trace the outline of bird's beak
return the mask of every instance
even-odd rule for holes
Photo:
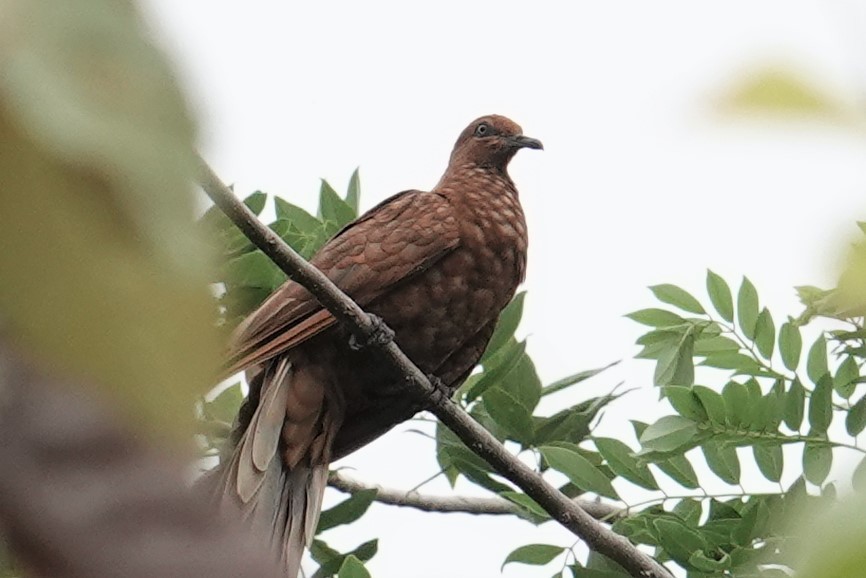
[[[515,135],[508,138],[509,143],[516,148],[527,148],[543,150],[543,146],[542,142],[536,139],[522,135]]]

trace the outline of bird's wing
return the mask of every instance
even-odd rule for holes
[[[314,255],[311,262],[339,287],[362,306],[370,302],[396,284],[425,270],[459,245],[460,240],[457,220],[450,202],[440,194],[420,191],[404,191],[384,201],[341,230]],[[255,311],[246,318],[236,330],[230,348],[228,374],[263,362],[291,349],[334,324],[335,320],[308,291],[295,282],[288,281],[278,289]]]

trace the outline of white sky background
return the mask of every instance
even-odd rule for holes
[[[792,287],[801,284],[832,285],[846,243],[856,236],[855,220],[866,219],[866,138],[838,127],[806,123],[752,124],[715,115],[713,100],[744,73],[769,62],[789,65],[854,104],[866,94],[866,3],[823,0],[705,3],[689,1],[549,2],[323,2],[191,0],[142,0],[145,9],[174,62],[201,124],[201,148],[220,175],[245,194],[258,188],[314,210],[320,176],[342,191],[353,168],[361,165],[363,209],[405,188],[431,188],[444,170],[453,141],[469,121],[487,112],[508,115],[545,144],[545,152],[521,151],[510,171],[520,190],[531,233],[526,313],[522,327],[543,382],[632,355],[641,328],[621,315],[655,303],[645,286],[672,281],[705,299],[704,276],[708,266],[736,284],[743,273],[751,278],[778,321],[800,311]],[[376,578],[497,576],[506,552],[532,541],[571,545],[572,537],[552,523],[539,527],[502,518],[423,514],[375,504],[362,522],[327,534],[329,543],[347,549],[378,535],[380,552],[369,565]],[[435,472],[433,443],[407,431],[407,424],[341,462],[362,480],[408,489]],[[629,418],[652,421],[665,411],[651,387],[652,363],[630,361],[555,402],[564,404],[605,392],[620,380],[640,389],[615,403],[597,431],[632,441]],[[504,576],[548,576],[555,571],[511,565]],[[427,492],[448,491],[441,480],[424,487]],[[750,491],[764,486],[748,477],[744,484]],[[789,462],[786,479],[799,467]]]

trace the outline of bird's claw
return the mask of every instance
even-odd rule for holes
[[[372,345],[381,346],[393,341],[395,333],[381,318],[373,314],[368,314],[369,319],[373,328],[370,334],[365,338],[359,338],[354,334],[350,335],[349,340],[349,347],[355,351],[359,351]]]
[[[438,403],[439,398],[447,399],[451,399],[451,393],[446,385],[440,378],[433,374],[428,374],[427,378],[432,387],[431,398]]]

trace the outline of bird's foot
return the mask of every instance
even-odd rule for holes
[[[357,338],[353,333],[349,338],[349,347],[355,351],[359,351],[372,345],[381,346],[393,341],[395,333],[381,318],[373,314],[368,314],[373,329],[369,336],[365,338]]]
[[[451,393],[448,387],[440,378],[433,374],[428,374],[427,378],[433,388],[430,396],[434,403],[438,403],[443,400],[450,400],[451,396]]]

